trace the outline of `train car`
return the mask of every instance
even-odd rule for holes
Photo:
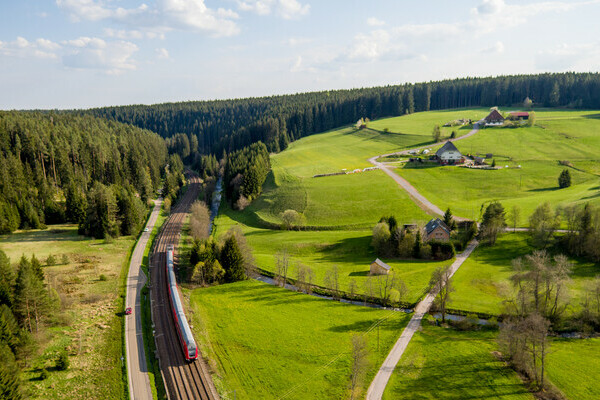
[[[184,352],[184,356],[187,361],[194,361],[198,356],[197,346],[186,318],[181,300],[178,291],[174,269],[173,258],[173,246],[169,245],[167,248],[167,259],[166,263],[167,285],[171,307],[171,311],[176,325],[178,336]]]

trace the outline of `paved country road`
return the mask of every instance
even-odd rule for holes
[[[127,366],[130,400],[152,400],[152,394],[148,374],[143,339],[141,315],[141,291],[146,282],[146,277],[141,268],[144,252],[149,239],[159,214],[163,198],[159,198],[156,202],[146,226],[148,231],[142,233],[136,245],[133,253],[131,259],[127,281],[127,285],[126,302],[125,307],[132,307],[132,315],[125,315],[125,333]]]
[[[410,151],[416,150],[420,150],[433,146],[431,145],[408,149],[397,152],[374,156],[367,161],[379,168],[393,179],[404,189],[405,189],[411,198],[427,213],[443,217],[444,213],[439,207],[432,203],[427,199],[413,186],[405,179],[390,169],[383,163],[377,161],[378,158],[393,155],[408,155]],[[480,122],[474,124],[473,129],[467,134],[455,139],[450,139],[450,141],[458,141],[472,136],[478,132]],[[458,221],[463,221],[468,219],[456,216],[454,218]]]
[[[396,366],[399,361],[412,337],[421,324],[422,319],[429,311],[434,300],[438,293],[432,290],[416,307],[413,316],[378,371],[367,392],[367,400],[379,400],[381,399],[387,384]],[[472,240],[463,253],[459,254],[450,269],[450,276],[452,276],[478,245],[478,241]]]

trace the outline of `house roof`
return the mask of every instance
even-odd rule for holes
[[[460,153],[460,152],[456,147],[451,141],[447,141],[436,153],[437,156],[441,156],[444,153],[450,151],[456,151]]]
[[[510,112],[511,117],[512,116],[519,117],[527,117],[529,116],[529,112]]]
[[[386,270],[388,270],[388,272],[391,268],[390,266],[382,261],[378,258],[373,262],[375,263]]]
[[[440,227],[449,234],[450,234],[450,230],[446,224],[441,220],[441,219],[437,218],[429,221],[425,227],[425,229],[428,236],[431,232],[433,232],[436,228]]]
[[[484,119],[488,122],[493,121],[503,121],[504,119],[504,117],[500,114],[498,110],[495,109],[490,112],[490,114]]]

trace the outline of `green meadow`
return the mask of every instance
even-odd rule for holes
[[[376,371],[403,328],[408,322],[410,315],[399,312],[349,305],[293,292],[254,281],[235,283],[194,290],[190,296],[194,334],[204,355],[210,359],[216,382],[223,399],[301,399],[349,399],[349,386],[351,373],[351,336],[364,335],[367,341],[369,366],[367,376],[361,386],[366,389]]]
[[[537,121],[535,126],[511,129],[507,128],[485,128],[473,136],[455,144],[463,154],[492,154],[498,166],[509,167],[496,170],[481,170],[460,168],[449,166],[441,167],[433,165],[418,168],[409,164],[395,170],[408,180],[427,198],[441,208],[451,207],[455,214],[470,218],[479,218],[481,205],[494,200],[500,200],[507,210],[516,204],[522,209],[520,225],[526,225],[527,218],[540,203],[547,201],[554,206],[563,206],[591,201],[597,204],[600,200],[600,185],[597,148],[600,148],[600,137],[597,133],[600,123],[597,112],[567,111],[536,111]],[[565,167],[558,161],[568,161],[575,167],[570,169],[573,185],[566,189],[559,189],[557,180],[560,173]]]
[[[533,395],[529,393],[515,372],[494,356],[493,352],[497,350],[496,337],[497,332],[473,331],[462,332],[433,326],[425,322],[420,331],[416,332],[396,368],[385,390],[383,399],[409,399],[413,400],[438,399],[472,399],[533,400]]]
[[[547,377],[568,399],[587,400],[592,400],[600,398],[600,388],[598,384],[600,377],[600,339],[555,339],[551,342],[550,351],[547,357]]]
[[[449,307],[463,310],[500,315],[503,307],[502,302],[514,297],[514,290],[510,281],[510,277],[513,273],[512,260],[530,254],[535,250],[528,244],[529,236],[525,233],[506,233],[500,237],[494,246],[479,246],[463,264],[453,277],[455,292],[451,294],[452,300]],[[571,278],[568,284],[569,292],[569,297],[567,313],[573,313],[578,311],[583,289],[586,282],[600,273],[600,265],[583,260],[571,259],[573,263]]]
[[[325,285],[325,275],[334,265],[338,267],[340,287],[342,291],[349,291],[349,282],[354,281],[358,293],[364,293],[370,264],[376,257],[371,245],[371,229],[306,231],[273,230],[255,227],[244,224],[245,212],[235,211],[223,204],[215,224],[216,233],[218,237],[236,224],[242,229],[251,248],[257,265],[261,268],[272,272],[276,271],[276,254],[285,250],[289,257],[290,263],[288,277],[296,278],[299,264],[311,267],[315,274],[314,284]],[[450,262],[442,262],[415,260],[387,260],[397,275],[405,282],[409,291],[405,300],[414,303],[426,292],[431,274],[437,267],[445,265]]]
[[[61,300],[62,313],[53,324],[36,336],[40,349],[29,359],[22,376],[27,397],[34,399],[53,398],[93,399],[100,398],[118,399],[126,397],[126,385],[121,360],[123,346],[122,327],[123,302],[119,295],[123,289],[128,256],[135,241],[134,236],[123,237],[109,241],[92,239],[77,235],[77,225],[52,225],[46,230],[17,231],[10,235],[0,235],[0,249],[6,253],[15,265],[23,254],[29,258],[34,254],[45,265],[46,258],[51,254],[56,258],[58,265],[43,267],[47,285],[57,291]],[[70,366],[66,371],[55,371],[54,361],[58,353],[66,348],[69,354]],[[42,367],[49,371],[47,380],[39,380]],[[68,263],[62,264],[62,255],[67,255]]]

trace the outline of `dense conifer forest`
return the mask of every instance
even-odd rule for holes
[[[399,115],[412,112],[464,107],[521,105],[526,97],[532,100],[534,106],[585,108],[600,108],[600,73],[556,73],[555,74],[521,75],[480,78],[468,78],[422,83],[359,89],[328,91],[269,97],[228,100],[169,103],[148,106],[138,105],[92,109],[83,112],[131,124],[154,131],[166,138],[182,133],[186,134],[193,154],[196,142],[199,154],[212,154],[218,156],[240,149],[261,140],[270,152],[277,152],[286,148],[288,143],[302,137],[352,123],[362,117],[375,118]],[[180,141],[172,144],[184,148],[185,144]]]
[[[90,116],[33,112],[0,112],[0,233],[10,232],[20,228],[42,228],[47,224],[69,222],[78,223],[84,233],[97,237],[111,236],[134,233],[139,226],[146,211],[146,202],[160,185],[161,173],[167,161],[167,148],[164,140],[154,133],[129,125]]]

